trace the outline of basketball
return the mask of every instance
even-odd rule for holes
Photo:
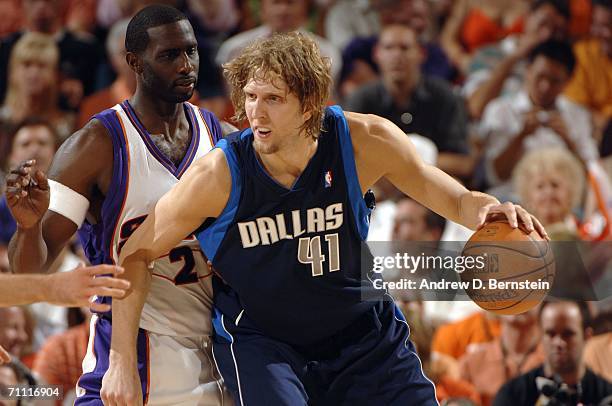
[[[475,257],[482,266],[466,269],[460,276],[462,281],[466,282],[468,296],[483,309],[501,315],[514,315],[528,311],[542,301],[552,286],[555,273],[554,255],[548,241],[540,237],[536,230],[528,234],[519,228],[513,228],[505,221],[493,221],[473,234],[463,249],[463,257]]]

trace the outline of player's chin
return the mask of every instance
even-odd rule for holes
[[[174,90],[172,93],[176,102],[183,102],[187,101],[191,99],[195,91],[194,87],[177,86],[172,90]]]

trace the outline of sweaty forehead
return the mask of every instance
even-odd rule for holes
[[[197,41],[190,23],[186,20],[179,21],[150,28],[147,31],[149,38],[148,49],[155,52],[165,49],[177,48],[181,48],[192,45],[197,45]]]

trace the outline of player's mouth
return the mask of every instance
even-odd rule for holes
[[[175,87],[176,87],[188,90],[194,88],[196,80],[195,78],[187,78],[183,79],[179,79],[174,82]]]
[[[255,130],[255,135],[259,138],[265,139],[269,137],[271,134],[271,129],[270,129],[266,127],[256,127]]]

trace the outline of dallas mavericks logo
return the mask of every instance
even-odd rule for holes
[[[332,179],[333,181],[332,173],[331,171],[327,171],[324,176],[324,184],[325,188],[330,188],[332,185]]]

